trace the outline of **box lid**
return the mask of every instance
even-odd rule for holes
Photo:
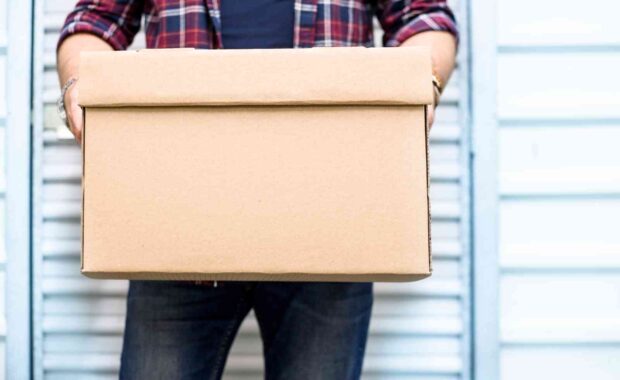
[[[430,50],[420,47],[394,48],[347,48],[224,50],[161,49],[115,52],[85,52],[81,53],[79,103],[85,107],[218,105],[292,105],[315,104],[420,105],[433,103]]]

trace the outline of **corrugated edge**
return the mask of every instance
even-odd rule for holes
[[[430,276],[430,273],[408,274],[391,274],[379,273],[375,274],[371,273],[359,274],[327,274],[305,273],[221,273],[214,274],[200,273],[176,273],[154,272],[103,272],[82,270],[81,272],[84,276],[95,279],[118,279],[141,280],[172,280],[237,281],[264,281],[268,282],[279,281],[293,282],[298,281],[321,282],[409,282],[421,280]]]
[[[81,241],[80,245],[81,249],[80,254],[80,260],[81,270],[84,270],[84,231],[85,225],[84,221],[85,217],[85,178],[85,164],[86,132],[86,108],[82,108],[82,115],[83,121],[81,150],[82,160],[82,176],[81,180],[82,190],[82,201],[81,224]]]
[[[428,249],[429,271],[432,275],[432,239],[431,235],[432,217],[431,213],[430,190],[430,166],[429,137],[430,127],[428,117],[428,106],[424,106],[425,130],[425,135],[426,167],[427,196],[426,194],[427,201],[428,225],[427,224],[428,232]]]

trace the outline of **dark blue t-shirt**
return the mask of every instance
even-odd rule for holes
[[[221,24],[223,48],[228,49],[273,48],[292,48],[294,35],[294,0],[221,0],[220,10],[221,14]]]

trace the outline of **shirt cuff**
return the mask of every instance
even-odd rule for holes
[[[451,33],[455,38],[458,44],[459,35],[454,19],[443,12],[433,12],[429,13],[425,13],[418,16],[398,30],[385,44],[386,46],[393,47],[400,46],[405,41],[416,34],[427,31],[445,31]]]
[[[115,50],[125,50],[129,44],[129,42],[114,23],[106,23],[99,21],[94,22],[74,19],[75,20],[67,20],[61,31],[59,39],[56,48],[58,49],[64,40],[73,34],[82,33],[92,34],[104,40]]]

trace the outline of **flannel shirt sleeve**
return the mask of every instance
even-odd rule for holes
[[[398,46],[413,35],[426,31],[446,31],[454,35],[458,42],[458,31],[454,14],[448,5],[446,0],[378,0],[376,11],[378,19],[384,31],[383,42],[384,46]]]
[[[124,50],[132,43],[133,39],[139,30],[144,7],[144,0],[80,0],[69,14],[66,19],[61,31],[57,47],[58,48],[64,40],[72,34],[81,33],[89,33],[97,36],[103,39],[116,50]]]

